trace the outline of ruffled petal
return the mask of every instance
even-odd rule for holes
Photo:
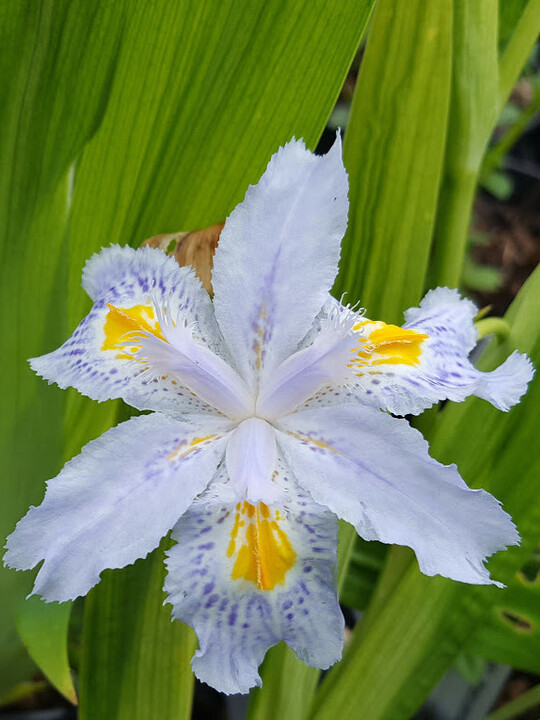
[[[216,412],[183,384],[177,373],[154,373],[148,365],[135,357],[141,346],[140,340],[126,345],[126,339],[144,333],[163,338],[157,314],[164,313],[179,325],[190,325],[195,340],[209,352],[222,350],[219,332],[215,323],[211,301],[191,268],[179,267],[174,260],[158,249],[111,246],[89,260],[83,272],[83,285],[94,302],[93,308],[62,347],[48,354],[31,360],[31,366],[39,375],[63,388],[71,386],[93,399],[100,401],[119,397],[138,409],[155,409],[176,412]]]
[[[215,255],[213,272],[214,302],[217,320],[242,377],[251,378],[252,390],[256,388],[260,373],[264,378],[296,349],[325,301],[336,274],[341,240],[347,224],[347,178],[341,157],[341,143],[339,138],[325,157],[318,157],[307,151],[301,141],[292,141],[274,155],[258,184],[249,188],[243,201],[231,214],[227,220]]]
[[[515,352],[498,368],[491,372],[479,372],[467,358],[476,341],[476,331],[473,321],[478,310],[471,301],[461,298],[456,290],[439,288],[428,293],[417,308],[410,309],[405,313],[406,324],[401,328],[380,322],[363,321],[355,327],[359,344],[357,353],[351,367],[350,385],[354,387],[355,395],[363,401],[399,415],[417,414],[441,399],[462,401],[472,394],[482,397],[499,409],[506,411],[519,401],[533,375],[532,364],[526,356]]]
[[[343,618],[339,607],[335,586],[337,523],[335,516],[294,490],[297,497],[293,507],[240,504],[225,506],[205,503],[203,498],[184,515],[173,530],[173,537],[177,543],[168,553],[165,587],[174,617],[192,626],[197,634],[200,646],[191,664],[198,678],[224,693],[247,693],[251,687],[261,684],[258,668],[268,648],[283,639],[304,663],[326,669],[341,657],[343,637]]]
[[[44,500],[39,507],[32,507],[9,537],[4,562],[8,567],[28,570],[44,560],[32,591],[48,601],[64,601],[84,594],[99,581],[103,569],[123,567],[144,556],[158,545],[162,537],[171,529],[193,500],[207,486],[224,454],[226,440],[220,435],[226,428],[223,423],[207,417],[201,427],[201,416],[187,416],[180,421],[156,414],[133,418],[86,445],[78,456],[66,464],[58,476],[49,482]]]
[[[278,443],[297,480],[315,500],[355,526],[359,534],[367,539],[410,546],[416,553],[421,571],[428,575],[438,574],[467,583],[484,584],[493,583],[484,565],[485,559],[496,551],[518,542],[519,537],[510,517],[502,509],[498,501],[484,490],[470,490],[459,476],[456,465],[443,466],[428,456],[428,446],[420,434],[403,421],[376,410],[354,404],[300,411],[281,420]]]

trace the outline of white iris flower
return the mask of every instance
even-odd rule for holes
[[[349,521],[363,538],[412,547],[422,571],[469,583],[491,583],[484,558],[518,540],[516,529],[495,498],[481,490],[469,490],[454,466],[445,467],[431,458],[421,434],[390,414],[417,413],[445,397],[459,401],[474,393],[504,411],[518,401],[533,373],[529,360],[516,352],[493,373],[479,373],[466,359],[475,342],[474,305],[445,287],[429,293],[418,308],[408,310],[403,328],[368,320],[330,298],[347,221],[347,182],[339,140],[325,157],[314,156],[297,140],[278,150],[261,179],[227,220],[215,256],[213,272],[214,301],[201,287],[192,269],[179,266],[159,249],[110,246],[88,261],[82,283],[95,304],[68,341],[56,351],[31,361],[34,371],[63,388],[70,386],[98,401],[119,397],[137,409],[155,411],[122,423],[90,443],[49,483],[43,504],[31,508],[9,538],[5,563],[26,570],[43,561],[33,591],[49,601],[65,601],[87,593],[104,569],[123,567],[148,554],[171,529],[175,544],[168,553],[165,587],[174,617],[194,627],[200,644],[192,665],[198,678],[226,693],[245,692],[261,682],[257,670],[268,648],[283,639],[306,664],[326,669],[342,656],[343,621],[335,588],[337,517]]]

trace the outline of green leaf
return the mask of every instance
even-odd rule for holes
[[[538,651],[540,644],[540,576],[531,582],[520,569],[508,582],[507,587],[501,592],[493,596],[491,606],[481,625],[472,637],[468,646],[469,651],[481,657],[515,667],[536,674],[540,673],[540,659]]]
[[[498,102],[498,5],[491,0],[460,0],[454,2],[452,87],[444,172],[435,231],[434,250],[430,265],[429,283],[431,287],[442,286],[457,287],[460,281],[466,248],[469,222],[475,189],[482,159],[499,111]]]
[[[81,656],[79,717],[83,720],[102,720],[109,717],[118,720],[146,720],[150,718],[173,720],[190,716],[193,687],[193,680],[189,661],[195,650],[196,642],[193,630],[178,622],[171,622],[169,606],[164,607],[165,594],[162,589],[165,573],[163,550],[168,544],[167,539],[149,557],[121,570],[105,571],[101,582],[90,593],[85,604],[85,630]]]
[[[340,597],[341,602],[348,607],[359,610],[364,610],[368,606],[369,600],[373,592],[386,557],[388,546],[375,541],[369,543],[357,535]]]
[[[501,286],[502,278],[501,271],[497,268],[490,266],[482,265],[473,261],[472,259],[466,258],[462,272],[462,282],[463,286],[469,289],[491,292],[495,291]]]
[[[482,186],[497,199],[503,201],[509,199],[514,189],[514,183],[511,177],[507,173],[494,170],[486,177],[482,179]],[[465,277],[462,278],[464,284],[467,285]]]
[[[503,38],[503,43],[499,66],[499,83],[498,102],[499,110],[504,106],[527,60],[531,51],[537,40],[540,29],[540,0],[506,0],[499,3],[500,7],[505,4],[509,5],[507,12],[501,14],[501,33]]]
[[[71,702],[77,704],[77,699],[69,667],[67,651],[67,639],[69,619],[71,610],[71,603],[46,603],[36,597],[32,597],[21,603],[17,617],[17,629],[31,656],[57,690]]]
[[[499,36],[499,53],[503,52],[529,0],[504,0],[499,3],[499,28],[498,32]]]
[[[505,24],[501,29],[505,36],[502,53],[499,58],[498,5],[490,0],[460,0],[454,2],[454,27],[452,91],[445,168],[435,231],[434,253],[430,264],[429,283],[432,288],[440,285],[459,286],[464,259],[471,209],[482,159],[497,119],[527,59],[540,31],[540,0],[530,0],[526,4],[510,0],[511,9],[503,15]]]
[[[101,117],[104,94],[110,85],[120,23],[111,21],[95,37],[95,4],[86,4],[77,9],[73,3],[23,1],[0,5],[0,40],[3,48],[0,63],[1,122],[0,159],[3,170],[0,176],[0,300],[6,311],[2,315],[3,367],[0,388],[6,412],[1,414],[0,437],[3,473],[0,509],[0,537],[5,538],[32,503],[38,504],[44,490],[44,481],[60,470],[64,446],[64,413],[66,394],[48,386],[30,371],[26,358],[44,353],[64,341],[68,328],[65,278],[70,274],[67,233],[71,183],[70,168],[95,131]],[[17,573],[0,566],[0,613],[3,619],[0,629],[0,691],[29,676],[32,667],[15,630],[15,614],[20,601],[31,589],[31,573]],[[78,273],[82,259],[72,247],[71,256]]]
[[[487,716],[484,720],[515,720],[528,710],[532,710],[540,701],[540,683],[531,688]]]
[[[350,201],[349,228],[343,244],[340,274],[335,287],[336,297],[346,291],[351,301],[361,300],[369,315],[390,322],[401,321],[403,308],[417,304],[422,293],[429,254],[444,154],[450,88],[452,5],[449,0],[437,2],[381,0],[377,3],[356,89],[345,141],[344,155],[350,178]]]
[[[475,630],[481,624],[495,602],[501,603],[505,592],[493,587],[464,585],[440,578],[431,578],[421,575],[415,562],[399,570],[399,578],[386,602],[378,604],[378,611],[365,629],[361,623],[353,634],[353,640],[341,665],[329,673],[315,699],[313,717],[319,720],[364,716],[374,720],[406,720],[416,711],[435,683],[461,651],[468,648]],[[490,562],[491,576],[508,583],[529,557],[540,537],[540,502],[537,489],[540,462],[536,448],[537,427],[540,421],[540,379],[535,377],[522,403],[504,415],[482,400],[474,398],[458,405],[450,405],[440,414],[431,447],[431,454],[443,463],[456,462],[464,478],[472,487],[484,487],[498,498],[514,519],[522,536],[522,545],[497,554]],[[537,367],[540,362],[540,269],[536,269],[505,316],[511,330],[508,341],[502,344],[492,343],[482,360],[482,369],[488,369],[499,363],[513,347],[529,353]]]

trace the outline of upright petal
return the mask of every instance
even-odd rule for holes
[[[380,411],[354,404],[307,410],[288,416],[282,420],[278,443],[297,481],[311,494],[315,501],[326,506],[340,517],[355,525],[358,533],[367,539],[410,546],[416,553],[421,571],[428,575],[439,574],[462,582],[485,584],[492,582],[483,561],[496,551],[518,542],[519,537],[511,520],[494,497],[482,490],[470,490],[459,475],[455,466],[443,466],[428,456],[428,447],[421,435],[403,420],[395,419]]]
[[[499,409],[506,411],[521,398],[533,374],[533,368],[528,358],[515,352],[498,368],[491,372],[479,372],[467,358],[476,341],[476,331],[473,321],[478,310],[471,301],[459,297],[458,291],[439,288],[428,293],[418,308],[413,308],[404,313],[407,321],[402,328],[380,322],[363,321],[355,327],[359,347],[351,365],[350,385],[362,401],[400,415],[417,414],[437,401],[445,399],[461,401],[474,394],[487,400]]]
[[[68,462],[58,476],[49,482],[44,501],[39,507],[32,507],[8,539],[4,563],[16,569],[30,569],[43,560],[33,591],[49,601],[64,601],[85,594],[98,580],[103,569],[123,567],[144,556],[158,545],[161,539],[174,525],[196,496],[206,488],[224,454],[226,440],[219,434],[225,429],[223,423],[209,419],[200,427],[200,416],[185,417],[181,422],[156,414],[133,418],[86,445],[79,456]]]
[[[349,366],[351,355],[357,348],[357,340],[350,331],[355,318],[352,312],[349,323],[345,317],[343,321],[340,317],[329,317],[318,323],[318,331],[311,343],[286,359],[272,374],[262,386],[257,401],[257,414],[268,419],[275,419],[296,409],[299,404],[306,402],[323,387],[329,384],[339,386],[347,380],[350,370]]]
[[[225,693],[245,693],[255,685],[261,685],[258,668],[268,648],[283,639],[303,662],[316,667],[327,668],[340,658],[343,639],[343,622],[335,588],[337,522],[334,516],[305,497],[301,497],[295,508],[279,508],[262,504],[254,506],[246,502],[230,506],[206,504],[203,498],[183,516],[174,529],[173,536],[177,543],[168,553],[165,587],[174,617],[191,625],[197,634],[200,647],[191,663],[198,679]]]
[[[220,349],[220,335],[214,320],[211,301],[191,268],[180,268],[175,261],[160,250],[152,248],[133,249],[129,247],[111,246],[89,260],[83,274],[83,285],[94,301],[94,307],[62,347],[48,354],[31,360],[31,366],[39,375],[63,388],[70,386],[98,401],[120,397],[137,409],[159,409],[179,412],[214,411],[194,396],[174,373],[149,374],[147,365],[136,358],[141,342],[126,345],[127,339],[143,332],[163,338],[158,315],[165,313],[170,320],[178,324],[189,324],[193,329],[193,337],[200,344],[214,350]]]
[[[215,255],[213,272],[214,302],[217,320],[241,374],[245,378],[251,378],[255,390],[260,372],[264,377],[292,353],[308,331],[313,320],[324,303],[337,271],[340,243],[347,224],[347,177],[341,159],[341,143],[338,137],[330,152],[324,157],[318,157],[307,151],[301,141],[292,141],[274,155],[258,184],[249,188],[243,201],[231,214],[227,220]]]

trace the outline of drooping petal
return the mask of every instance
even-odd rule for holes
[[[274,429],[265,421],[256,417],[252,417],[239,424],[231,434],[227,443],[226,458],[227,469],[231,484],[235,491],[237,499],[246,499],[252,503],[264,502],[268,504],[283,499],[283,493],[273,479],[274,474],[277,468],[277,450]]]
[[[519,537],[511,520],[494,497],[482,490],[469,490],[454,465],[444,467],[429,456],[427,442],[404,420],[398,420],[378,410],[353,404],[300,411],[281,420],[278,443],[297,480],[316,500],[355,526],[359,534],[367,539],[410,546],[416,553],[421,571],[428,575],[439,574],[462,582],[485,584],[492,582],[484,565],[485,559],[496,551],[518,542]]]
[[[220,337],[213,315],[211,302],[191,268],[179,267],[174,260],[158,249],[111,246],[89,260],[83,274],[83,285],[94,301],[94,306],[63,346],[48,354],[31,360],[31,366],[39,375],[63,388],[70,386],[98,401],[120,397],[137,409],[158,409],[178,412],[213,411],[185,387],[178,375],[171,373],[156,374],[149,371],[148,365],[134,358],[140,349],[140,341],[134,340],[132,345],[126,345],[126,339],[145,332],[163,339],[158,317],[160,312],[178,324],[190,324],[196,342],[213,350],[219,349]]]
[[[498,368],[491,372],[479,372],[467,358],[476,341],[476,331],[473,321],[478,310],[471,301],[459,297],[458,291],[439,288],[426,294],[419,307],[408,310],[405,315],[407,321],[402,328],[380,322],[366,321],[357,325],[358,350],[351,365],[350,385],[354,385],[355,393],[362,401],[400,415],[419,413],[439,400],[463,401],[470,395],[476,395],[487,400],[499,409],[505,411],[518,402],[533,374],[533,368],[528,358],[515,352]]]
[[[343,638],[343,622],[335,588],[337,521],[333,515],[302,495],[290,509],[244,503],[227,506],[206,504],[203,498],[184,515],[173,530],[173,537],[177,543],[168,553],[165,587],[174,617],[191,625],[197,633],[199,648],[192,662],[193,670],[199,679],[224,693],[247,693],[251,687],[261,684],[258,668],[268,648],[283,639],[304,663],[326,669],[340,658]]]
[[[253,390],[261,373],[263,378],[291,354],[308,331],[313,320],[325,301],[336,274],[341,240],[347,224],[347,177],[341,159],[341,144],[339,138],[325,157],[318,157],[307,151],[301,141],[292,141],[274,155],[258,184],[249,188],[243,201],[231,214],[225,224],[215,256],[213,272],[214,302],[217,320],[242,377],[251,378]]]
[[[98,580],[103,569],[123,567],[142,557],[155,548],[192,502],[194,497],[205,489],[224,454],[226,440],[220,435],[226,428],[223,423],[204,416],[205,422],[201,426],[201,416],[187,416],[180,421],[156,413],[130,419],[85,446],[80,455],[68,462],[58,476],[49,482],[45,498],[40,506],[31,508],[8,539],[4,563],[16,569],[30,569],[43,560],[33,591],[49,601],[64,601],[85,594]]]

